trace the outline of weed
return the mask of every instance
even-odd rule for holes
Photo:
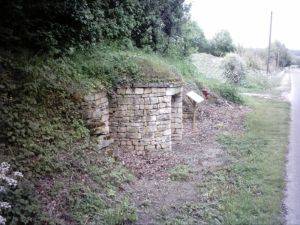
[[[176,181],[184,181],[188,180],[189,176],[190,176],[191,170],[189,167],[190,166],[184,165],[179,165],[175,167],[170,171],[170,176],[171,180]]]

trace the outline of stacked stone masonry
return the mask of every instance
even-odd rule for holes
[[[119,146],[126,150],[147,151],[162,149],[170,150],[172,145],[172,139],[173,137],[176,143],[180,142],[182,138],[182,110],[182,105],[181,88],[171,88],[150,87],[146,88],[123,88],[119,89],[116,96],[110,101],[110,124],[111,134]],[[175,92],[176,95],[172,103],[172,96]],[[174,109],[172,104],[174,103]],[[175,116],[172,115],[173,112]]]
[[[171,121],[172,139],[172,143],[175,144],[180,144],[182,140],[182,128],[183,130],[182,123],[182,115],[183,111],[182,106],[182,93],[180,92],[181,93],[172,96],[172,117]]]
[[[96,93],[91,93],[83,98],[85,99],[82,104],[83,116],[87,124],[91,134],[91,137],[95,139],[96,142],[99,149],[106,147],[112,143],[109,133],[109,110],[108,106],[109,106],[107,95],[105,91],[101,91]]]
[[[112,96],[109,100],[105,92],[92,93],[85,97],[82,105],[84,117],[92,134],[98,143],[99,149],[110,145],[112,138],[116,144],[124,150],[144,151],[159,150],[163,149],[170,150],[173,143],[177,144],[181,142],[182,138],[182,87],[137,87],[135,88],[119,88],[116,94]]]

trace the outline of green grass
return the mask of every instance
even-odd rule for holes
[[[219,143],[223,146],[225,153],[223,157],[224,164],[216,169],[205,171],[197,186],[200,196],[196,201],[174,206],[175,214],[171,218],[168,212],[163,213],[160,218],[161,224],[176,224],[181,225],[204,224],[210,225],[214,224],[231,225],[276,225],[284,223],[284,215],[282,204],[285,182],[284,178],[285,156],[288,144],[289,122],[289,104],[285,102],[270,100],[265,100],[248,98],[246,102],[253,110],[247,115],[245,123],[245,131],[241,134],[229,133],[222,134],[218,139]]]
[[[176,181],[184,181],[188,180],[189,177],[191,173],[191,170],[189,166],[185,165],[179,165],[175,167],[170,171],[170,176],[171,180]]]
[[[239,93],[239,88],[235,86],[225,82],[219,79],[213,78],[209,78],[200,72],[199,71],[195,65],[193,64],[191,60],[187,59],[174,59],[168,58],[167,57],[166,62],[174,67],[176,71],[180,73],[182,77],[185,82],[190,83],[196,84],[200,91],[204,88],[208,88],[212,91],[214,92],[221,97],[231,102],[239,104],[243,104],[244,102],[243,98],[242,97]]]
[[[27,74],[34,75],[36,80],[40,77],[47,76],[49,81],[56,82],[56,86],[60,84],[65,88],[66,86],[71,91],[79,90],[82,92],[87,92],[91,89],[96,88],[105,88],[110,91],[117,86],[122,85],[132,85],[136,83],[145,83],[160,82],[164,83],[175,82],[181,82],[181,76],[163,57],[153,52],[147,53],[138,49],[123,50],[116,46],[102,44],[88,48],[75,50],[71,54],[62,56],[58,58],[52,58],[48,56],[39,56],[26,53],[13,54],[9,52],[0,52],[0,61],[1,65],[26,72]]]
[[[228,224],[232,225],[237,224],[262,224],[283,224],[282,199],[283,201],[285,155],[288,143],[289,111],[289,104],[285,102],[250,99],[249,104],[255,109],[248,116],[246,120],[246,132],[242,135],[224,135],[220,136],[219,141],[225,148],[228,152],[230,159],[230,164],[226,167],[212,174],[206,184],[212,184],[217,191],[215,193],[218,197],[218,208],[220,212],[219,219],[224,224]]]

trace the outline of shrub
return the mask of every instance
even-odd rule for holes
[[[6,163],[7,162],[2,162],[0,165],[0,215],[0,225],[2,225],[6,224],[7,219],[3,216],[3,212],[12,208],[12,205],[16,204],[16,202],[10,202],[6,200],[9,200],[8,196],[10,195],[10,190],[15,190],[18,184],[18,180],[16,180],[20,177],[23,177],[23,174],[17,171],[15,172],[11,171],[10,164]]]
[[[247,74],[245,81],[243,83],[243,87],[255,91],[264,91],[271,88],[271,87],[275,85],[276,81],[276,79],[270,79],[270,78],[265,72],[259,71],[249,71]]]
[[[222,84],[214,85],[213,90],[216,92],[223,98],[231,102],[239,104],[243,104],[244,101],[243,100],[241,96],[238,92],[238,89],[234,86],[230,84],[226,83]]]
[[[224,70],[223,74],[224,76],[230,83],[235,84],[241,84],[242,80],[245,78],[246,72],[246,67],[244,62],[238,55],[234,54],[228,54],[224,59],[223,66]]]

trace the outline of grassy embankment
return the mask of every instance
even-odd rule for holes
[[[0,138],[1,142],[0,153],[0,162],[5,161],[10,163],[14,169],[22,172],[25,176],[16,189],[5,195],[0,195],[0,200],[12,203],[12,208],[4,211],[4,215],[10,225],[21,224],[118,224],[137,220],[135,210],[127,196],[121,199],[118,194],[122,189],[122,185],[134,179],[133,175],[117,160],[101,151],[95,150],[89,131],[80,113],[80,102],[84,94],[95,88],[104,88],[108,90],[113,90],[113,86],[119,83],[135,80],[138,73],[138,65],[133,63],[130,57],[124,52],[116,52],[99,48],[83,52],[79,51],[70,56],[54,59],[23,54],[19,55],[1,54],[0,118],[1,127]]]
[[[83,96],[91,90],[100,88],[112,93],[117,85],[130,84],[135,82],[168,81],[177,78],[166,63],[161,62],[159,56],[143,53],[139,51],[123,51],[110,47],[96,47],[82,51],[77,51],[71,55],[58,58],[52,58],[22,54],[14,55],[1,53],[0,68],[1,79],[0,94],[1,106],[0,111],[1,133],[0,162],[5,161],[9,162],[15,170],[22,171],[24,178],[17,188],[6,195],[0,195],[0,200],[12,202],[12,208],[3,212],[9,224],[117,224],[134,222],[136,218],[135,208],[131,205],[129,197],[120,198],[119,194],[122,190],[122,185],[135,178],[120,162],[110,155],[95,150],[89,131],[80,113],[80,103]]]
[[[1,132],[0,137],[2,144],[0,148],[0,161],[8,161],[14,169],[23,172],[25,177],[17,189],[4,196],[0,196],[0,200],[7,201],[13,203],[13,207],[3,213],[10,224],[118,224],[134,222],[137,218],[135,210],[128,197],[119,198],[123,184],[135,178],[120,162],[110,155],[95,150],[89,131],[79,111],[81,98],[91,90],[99,88],[112,92],[116,86],[138,82],[146,82],[175,81],[179,78],[189,82],[199,81],[206,85],[212,85],[219,82],[208,80],[198,73],[187,59],[178,59],[162,57],[153,53],[146,53],[139,50],[125,51],[112,47],[95,47],[81,51],[76,51],[70,55],[57,58],[42,57],[23,53],[16,55],[1,52],[0,63],[1,82],[0,91],[1,106],[0,111]]]

